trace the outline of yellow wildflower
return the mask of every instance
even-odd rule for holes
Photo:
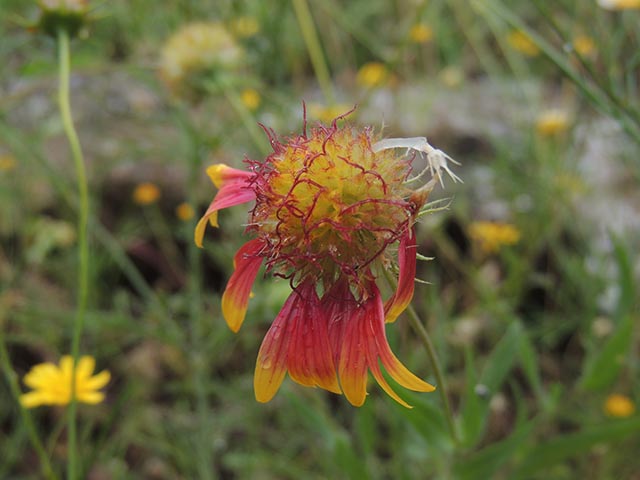
[[[520,240],[521,232],[514,226],[510,224],[496,222],[479,221],[472,222],[469,228],[469,234],[472,240],[478,244],[482,252],[489,254],[498,252],[502,246],[514,245]]]
[[[330,123],[339,116],[343,115],[354,107],[343,104],[337,104],[326,106],[317,103],[313,103],[309,105],[309,110],[310,116],[319,120],[324,123]]]
[[[231,21],[230,26],[230,30],[239,38],[247,38],[256,35],[260,30],[260,25],[258,21],[253,17],[247,16],[243,16],[235,19]]]
[[[640,9],[640,0],[598,0],[598,5],[603,8],[609,10],[615,10],[636,9]]]
[[[539,55],[540,51],[537,45],[533,41],[525,32],[519,30],[511,31],[507,37],[508,44],[517,51],[527,56],[532,57]]]
[[[152,204],[158,201],[161,195],[160,189],[155,184],[148,182],[144,182],[137,185],[133,193],[133,198],[134,202],[138,204],[143,206]]]
[[[580,55],[584,57],[588,57],[595,53],[596,48],[594,40],[590,37],[585,35],[579,35],[574,38],[573,43],[573,47],[576,52]]]
[[[608,416],[620,418],[625,418],[634,414],[635,410],[635,405],[632,400],[628,396],[620,394],[612,394],[607,397],[604,406],[604,411]]]
[[[387,68],[383,63],[377,62],[370,62],[363,65],[359,70],[357,74],[356,80],[359,85],[370,88],[384,85],[388,81],[390,76]]]
[[[422,23],[420,23],[415,25],[410,29],[409,36],[412,42],[421,44],[428,43],[433,37],[433,30],[428,26]]]
[[[241,100],[246,107],[250,110],[254,111],[260,106],[261,102],[261,97],[259,93],[254,89],[248,88],[241,91]]]
[[[16,160],[14,156],[9,154],[0,154],[0,171],[10,171],[14,169],[16,165]]]
[[[550,109],[541,113],[536,120],[536,130],[539,135],[544,136],[555,136],[566,132],[570,124],[569,114],[565,110],[557,109]]]
[[[31,408],[43,405],[66,405],[70,403],[72,395],[71,389],[72,383],[73,357],[66,355],[61,358],[59,366],[49,362],[36,365],[24,376],[24,383],[33,390],[20,396],[20,402],[26,408]],[[97,404],[104,400],[105,394],[98,391],[110,381],[110,374],[106,369],[94,376],[95,360],[92,356],[83,356],[78,360],[75,381],[75,395],[78,402],[90,404]]]
[[[191,219],[195,215],[194,209],[189,203],[183,202],[177,206],[175,211],[178,218],[182,221],[187,221]]]
[[[187,25],[170,37],[162,49],[161,55],[160,76],[174,93],[178,93],[183,89],[199,75],[216,72],[217,70],[232,69],[240,64],[245,53],[222,24],[215,22],[199,22]]]

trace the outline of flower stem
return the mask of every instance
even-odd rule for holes
[[[4,332],[0,326],[0,365],[8,382],[11,393],[17,404],[30,441],[39,459],[43,477],[49,480],[58,480],[51,466],[50,460],[39,437],[31,415],[28,411],[20,402],[20,390],[15,372],[10,361],[5,341]]]
[[[445,416],[452,440],[457,445],[459,440],[451,407],[447,394],[447,389],[442,370],[435,348],[431,340],[430,336],[413,306],[409,305],[407,309],[409,316],[409,323],[418,335],[425,348],[432,369],[436,378],[437,391],[439,392],[445,411]],[[385,275],[387,280],[393,289],[397,291],[397,280],[385,269]]]
[[[336,102],[335,97],[328,68],[325,59],[309,7],[306,0],[293,0],[293,5],[298,23],[303,35],[307,50],[317,79],[324,96],[326,100],[333,106]]]
[[[262,154],[266,155],[269,151],[265,135],[261,131],[252,115],[243,102],[233,87],[226,82],[220,82],[224,95],[240,118],[255,145]]]
[[[204,318],[202,312],[202,270],[201,266],[202,252],[192,240],[192,233],[195,228],[195,219],[191,219],[188,226],[187,244],[188,272],[187,294],[189,299],[190,335],[190,343],[192,371],[191,381],[195,399],[195,406],[198,423],[196,450],[198,478],[205,480],[212,480],[217,477],[213,462],[210,434],[212,430],[209,402],[206,386],[207,385],[206,362],[204,357],[205,345],[205,331]],[[182,111],[180,117],[182,127],[190,149],[189,156],[189,167],[187,183],[188,196],[187,200],[190,205],[197,205],[197,185],[202,166],[202,141],[198,132],[193,126]]]
[[[452,439],[454,443],[458,445],[459,441],[451,407],[447,394],[447,389],[439,360],[429,334],[420,319],[415,309],[410,305],[407,310],[409,317],[409,323],[418,335],[424,346],[436,379],[437,389],[440,395],[445,411],[445,415]]]
[[[72,372],[71,399],[68,418],[68,438],[67,479],[72,480],[78,478],[77,451],[77,427],[76,423],[77,405],[75,388],[76,382],[76,367],[79,355],[81,334],[83,327],[88,298],[89,253],[87,237],[89,210],[88,188],[83,157],[79,140],[73,122],[70,101],[70,57],[69,36],[67,31],[62,28],[57,33],[58,47],[59,89],[58,94],[59,108],[64,130],[68,140],[76,174],[79,199],[78,234],[78,292],[77,307],[73,325],[71,349],[74,365]]]

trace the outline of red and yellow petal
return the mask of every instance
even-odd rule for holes
[[[335,367],[329,339],[327,319],[320,306],[320,302],[313,283],[309,281],[299,286],[292,295],[298,295],[299,309],[293,314],[297,316],[293,333],[293,337],[290,343],[287,362],[287,367],[290,377],[295,381],[306,386],[316,386],[335,393],[341,393],[340,387],[337,380]]]
[[[249,182],[253,175],[252,173],[234,169],[225,165],[220,164],[209,167],[207,171],[213,182],[219,189],[219,190],[203,216],[199,221],[196,226],[194,234],[194,240],[197,246],[202,247],[202,242],[206,228],[208,223],[215,227],[218,226],[217,219],[218,211],[225,208],[248,202],[255,199],[255,193]]]
[[[386,380],[383,375],[379,365],[379,356],[380,328],[376,328],[376,324],[382,327],[383,342],[386,344],[386,339],[384,331],[384,313],[382,301],[376,286],[374,294],[363,306],[362,342],[366,345],[366,351],[367,363],[372,374],[377,382],[385,392],[397,402],[407,408],[413,408],[399,397]]]
[[[400,238],[398,254],[399,270],[399,276],[397,290],[387,301],[384,306],[385,316],[385,321],[388,323],[394,322],[398,317],[407,307],[413,298],[415,282],[417,249],[415,243],[415,233],[414,229],[407,229],[406,233]]]
[[[330,326],[332,330],[331,334],[333,347],[339,349],[337,353],[338,361],[338,374],[343,393],[349,402],[355,406],[362,406],[366,398],[367,368],[366,346],[363,340],[365,321],[365,308],[357,305],[354,297],[348,288],[342,291],[343,295],[347,294],[347,301],[341,297],[334,298],[336,302],[340,302],[351,315],[342,317],[337,321],[331,320]]]
[[[390,349],[386,336],[384,321],[382,314],[382,303],[380,299],[380,295],[376,285],[372,283],[370,288],[373,292],[373,297],[369,300],[380,305],[368,315],[369,325],[367,331],[373,341],[368,343],[368,354],[369,358],[379,358],[384,368],[395,381],[402,386],[413,391],[428,392],[434,391],[435,387],[419,378],[408,370],[397,358]]]
[[[240,328],[244,320],[248,306],[248,302],[251,294],[251,289],[263,260],[259,254],[265,244],[260,240],[255,239],[246,243],[239,249],[234,258],[235,269],[229,281],[223,294],[221,303],[223,316],[229,327],[233,332],[237,332]]]
[[[287,358],[289,345],[300,311],[300,298],[294,291],[289,297],[269,329],[261,345],[257,358],[254,376],[254,390],[256,401],[264,403],[270,401],[277,392],[285,376],[287,368]]]
[[[221,188],[226,183],[250,180],[253,175],[252,173],[230,167],[224,164],[215,164],[207,168],[206,172],[216,187]]]

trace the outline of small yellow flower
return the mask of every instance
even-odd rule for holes
[[[72,395],[71,391],[73,366],[73,357],[66,355],[61,358],[59,366],[49,362],[36,365],[24,376],[24,384],[34,390],[20,396],[20,402],[26,408],[31,408],[43,405],[66,405],[70,403]],[[89,404],[97,404],[104,400],[105,394],[98,391],[110,381],[110,374],[106,369],[94,376],[95,360],[92,356],[83,356],[78,360],[76,373],[75,392],[77,401]]]
[[[183,202],[177,206],[175,211],[178,218],[182,221],[188,221],[193,218],[195,214],[194,209],[189,203]]]
[[[538,47],[533,41],[525,32],[519,30],[511,31],[507,37],[508,44],[517,51],[527,56],[532,57],[539,55],[540,51]]]
[[[241,91],[241,100],[243,103],[249,110],[254,111],[260,106],[261,102],[261,97],[259,93],[254,89],[248,88]]]
[[[0,154],[0,171],[3,171],[7,172],[13,170],[16,166],[16,160],[14,156],[9,154]]]
[[[433,37],[433,30],[428,26],[422,23],[420,23],[415,25],[410,29],[409,36],[412,42],[421,44],[428,43]]]
[[[384,85],[388,81],[390,76],[387,68],[383,63],[377,62],[370,62],[363,65],[359,70],[357,74],[356,80],[359,85],[370,88]]]
[[[565,110],[557,109],[549,109],[549,110],[542,112],[538,117],[536,121],[536,130],[539,135],[549,137],[559,135],[567,131],[570,124],[570,119],[569,115]]]
[[[514,226],[510,224],[494,222],[479,221],[472,222],[469,228],[469,234],[472,240],[478,244],[482,252],[486,254],[495,253],[499,251],[502,246],[507,246],[516,244],[520,239],[521,235],[520,231]]]
[[[598,0],[598,5],[603,8],[609,10],[615,10],[636,9],[640,9],[640,0]]]
[[[133,198],[134,202],[140,205],[144,206],[152,204],[158,201],[161,195],[160,189],[155,184],[148,182],[144,182],[137,185],[133,193]]]
[[[260,30],[260,25],[258,21],[253,17],[247,16],[243,16],[238,18],[231,21],[230,25],[230,29],[235,36],[239,38],[247,38],[256,35]]]
[[[635,405],[632,400],[628,396],[620,394],[612,394],[607,397],[604,406],[604,411],[608,416],[620,418],[625,418],[634,414],[635,410]]]
[[[313,103],[309,105],[309,110],[310,116],[319,120],[324,123],[330,123],[339,116],[343,115],[354,107],[343,104],[336,104],[328,106],[320,105],[322,104]]]
[[[584,35],[577,35],[573,41],[573,47],[578,54],[584,57],[590,56],[594,54],[596,50],[596,46],[594,41],[591,37]]]

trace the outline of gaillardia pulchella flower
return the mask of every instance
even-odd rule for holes
[[[343,393],[351,404],[359,406],[365,402],[368,370],[389,395],[404,406],[409,406],[392,389],[383,376],[380,366],[401,386],[416,391],[431,392],[435,388],[411,373],[393,354],[386,339],[385,322],[394,322],[413,297],[417,255],[414,225],[418,216],[428,210],[427,196],[445,172],[457,179],[447,166],[447,156],[429,145],[425,138],[379,140],[371,127],[360,130],[348,125],[338,126],[337,119],[328,126],[320,124],[281,143],[272,131],[268,132],[274,152],[261,162],[247,160],[248,172],[220,164],[209,167],[208,174],[219,191],[196,227],[195,240],[200,247],[207,223],[217,226],[218,210],[254,200],[246,230],[253,238],[240,248],[234,259],[235,268],[222,297],[223,316],[232,331],[237,332],[244,320],[253,283],[262,263],[271,274],[289,280],[293,290],[265,336],[258,354],[254,380],[255,397],[259,402],[267,402],[276,394],[287,372],[294,381],[306,386],[316,386],[338,394]],[[376,280],[386,271],[398,273],[397,290],[384,302]],[[412,164],[417,152],[427,153],[425,170],[411,178]]]

